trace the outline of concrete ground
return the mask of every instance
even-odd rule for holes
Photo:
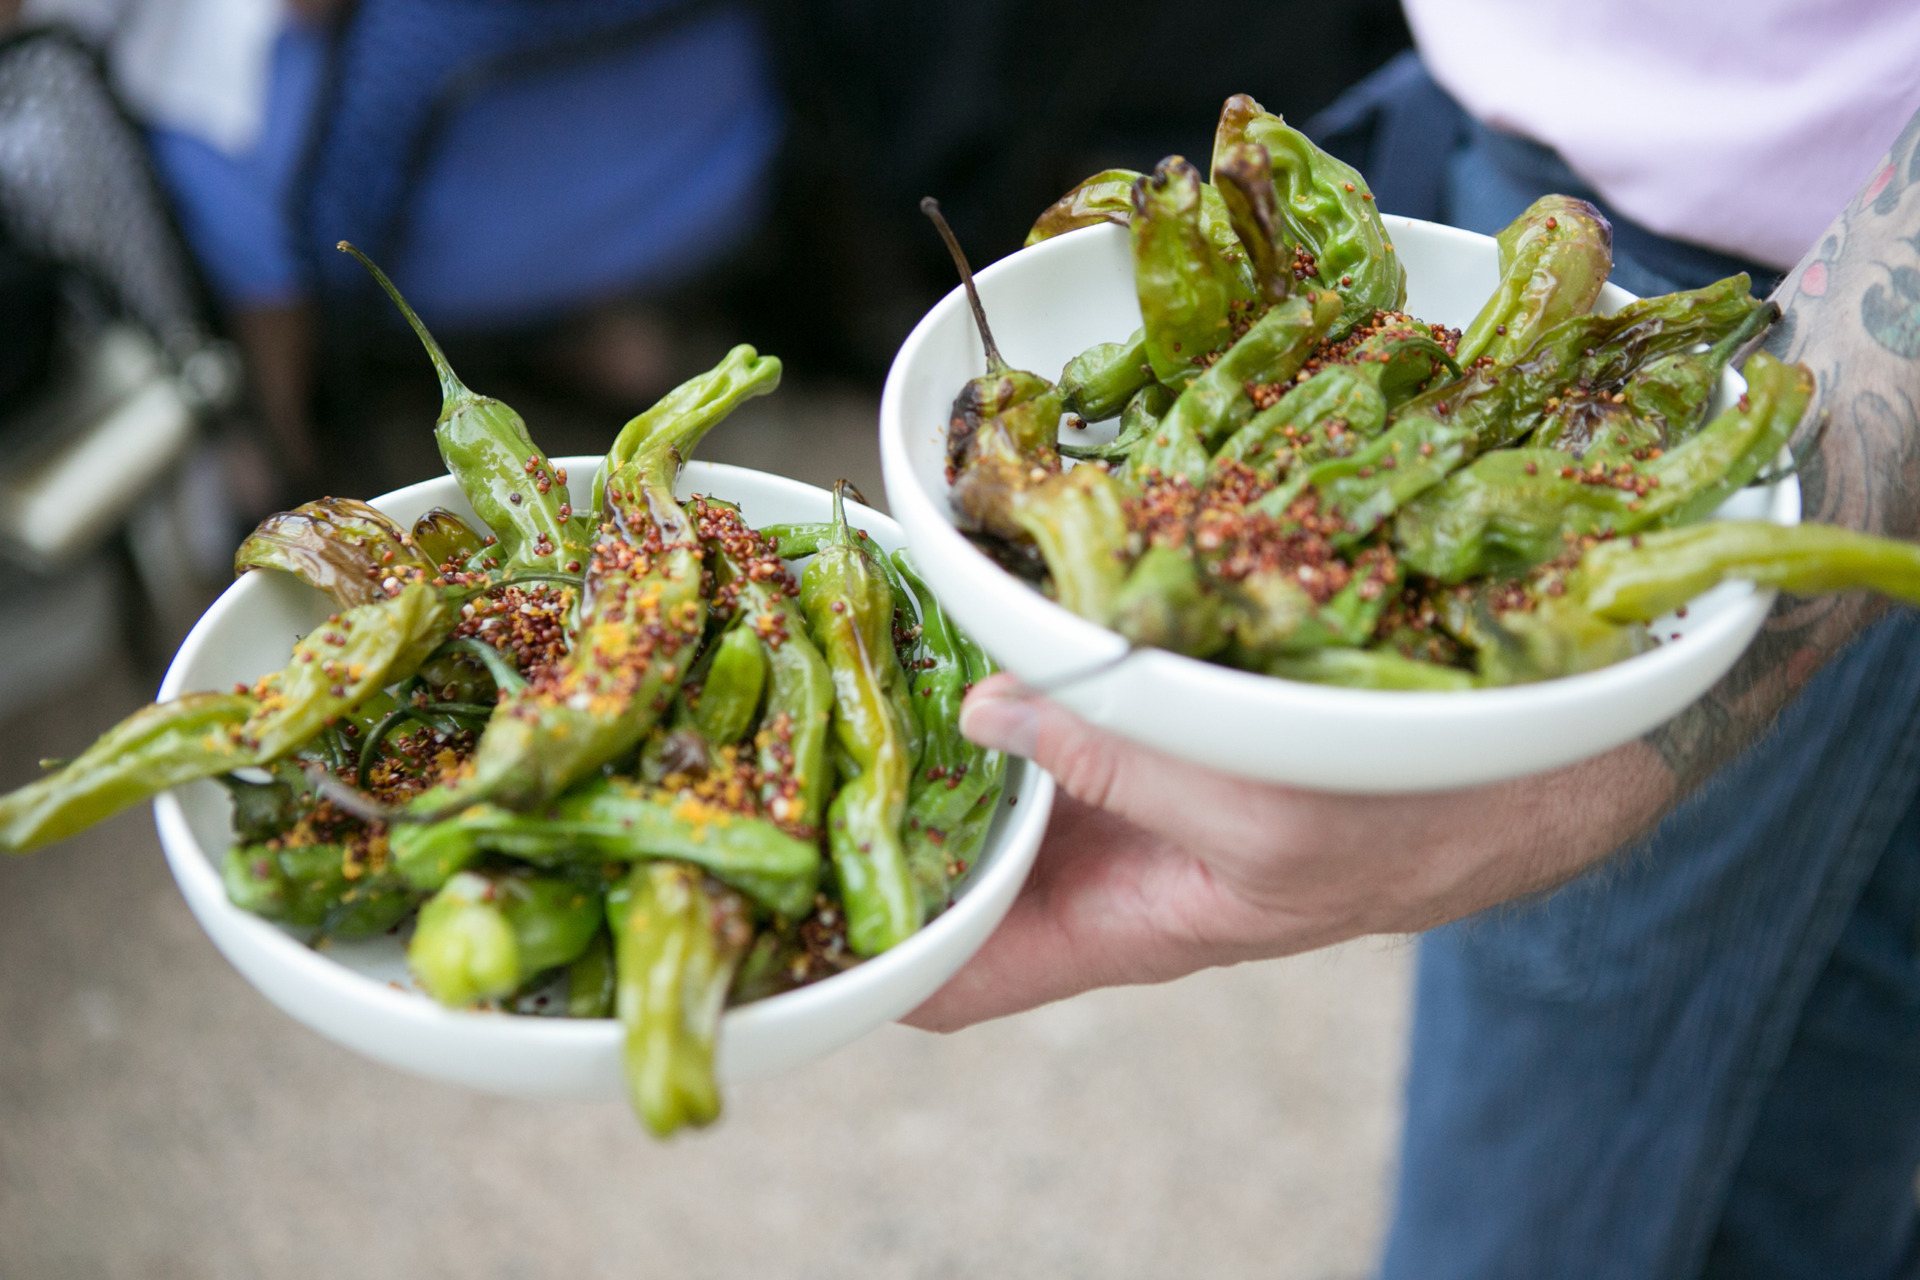
[[[734,1089],[717,1128],[663,1145],[650,1141],[620,1107],[506,1101],[396,1074],[339,1049],[276,1012],[232,971],[199,932],[170,881],[144,807],[50,850],[0,864],[0,1276],[10,1280],[462,1277],[471,1280],[571,1277],[1077,1277],[1262,1276],[1346,1280],[1369,1273],[1384,1215],[1403,1066],[1411,952],[1403,944],[1362,943],[1287,961],[1207,973],[1167,987],[1104,992],[943,1039],[893,1027],[793,1076]],[[879,498],[870,399],[831,391],[777,400],[715,438],[701,456],[768,465],[819,483],[846,474]],[[30,779],[38,757],[70,754],[148,694],[116,659],[87,683],[0,722],[0,786]]]

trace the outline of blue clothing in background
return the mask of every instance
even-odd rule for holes
[[[360,268],[331,247],[346,238],[378,255],[429,323],[451,330],[538,320],[607,293],[672,284],[707,267],[748,232],[763,212],[768,174],[780,134],[780,112],[757,18],[744,6],[667,0],[363,0],[338,38],[290,25],[276,49],[264,134],[250,154],[233,158],[182,134],[156,133],[155,152],[187,233],[223,300],[238,305],[279,302],[315,292],[349,297],[368,288]]]
[[[1384,1280],[1883,1280],[1920,1274],[1915,1184],[1920,1154],[1920,616],[1903,609],[1873,628],[1819,674],[1767,735],[1669,816],[1651,839],[1541,900],[1507,906],[1432,932],[1422,938],[1397,1203],[1382,1270]],[[1470,122],[1410,56],[1395,62],[1314,124],[1369,173],[1384,209],[1494,233],[1541,193],[1592,194],[1551,151]],[[1690,288],[1747,268],[1765,291],[1772,277],[1711,250],[1667,240],[1614,215],[1617,282],[1639,294]]]
[[[231,156],[192,134],[166,129],[148,131],[157,169],[172,198],[184,234],[216,295],[228,305],[252,307],[289,304],[307,295],[309,287],[291,216],[292,200],[314,106],[320,95],[327,57],[327,38],[322,31],[305,23],[290,23],[277,38],[272,58],[261,136],[244,156]]]

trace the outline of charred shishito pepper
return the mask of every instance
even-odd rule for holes
[[[969,267],[956,238],[941,215],[936,199],[923,199],[922,210],[933,220],[952,256],[963,283],[985,353],[987,374],[967,381],[953,402],[948,435],[948,470],[953,508],[967,527],[1010,540],[1022,541],[1024,534],[1012,511],[1019,492],[1061,469],[1055,443],[1062,411],[1061,393],[1053,383],[1007,364],[995,343]]]
[[[474,567],[488,569],[545,569],[577,573],[582,570],[592,526],[584,514],[575,515],[570,505],[566,475],[535,445],[521,416],[503,402],[471,392],[454,372],[438,344],[386,275],[357,249],[343,240],[337,247],[358,259],[387,293],[424,344],[441,384],[444,403],[434,432],[443,460],[479,517],[499,541]]]
[[[607,456],[599,537],[592,548],[580,610],[567,657],[539,679],[508,695],[493,714],[466,775],[413,801],[412,812],[425,814],[487,800],[528,809],[548,801],[594,770],[633,749],[668,707],[691,666],[707,615],[701,584],[703,554],[694,525],[671,491],[680,466],[700,439],[742,401],[774,390],[782,372],[779,361],[741,345],[719,364],[626,425]]]
[[[886,572],[847,527],[840,495],[836,492],[835,528],[803,572],[799,600],[811,632],[819,642],[834,682],[833,735],[853,770],[828,807],[826,820],[829,848],[846,913],[849,943],[857,954],[868,956],[887,950],[918,930],[927,912],[912,873],[901,831],[917,754],[918,725],[908,723],[906,678],[897,658],[892,634],[895,604]]]

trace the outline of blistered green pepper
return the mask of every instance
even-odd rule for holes
[[[1289,383],[1341,313],[1340,296],[1328,290],[1305,292],[1269,309],[1249,330],[1213,363],[1191,380],[1159,424],[1158,431],[1190,435],[1210,451],[1253,417],[1254,409],[1248,385]]]
[[[735,971],[753,936],[740,903],[728,893],[710,893],[697,870],[671,862],[638,867],[607,896],[607,917],[614,941],[617,1013],[625,1028],[624,1062],[633,1110],[657,1136],[666,1136],[688,1125],[704,1126],[718,1117],[721,1103],[714,1075],[715,1046],[726,997]]]
[[[1497,589],[1463,590],[1441,595],[1441,617],[1447,630],[1473,650],[1480,684],[1494,686],[1528,683],[1603,668],[1645,651],[1652,643],[1643,626],[1614,624],[1597,616],[1573,595],[1530,591],[1517,606],[1511,591]]]
[[[1156,380],[1179,390],[1198,372],[1199,359],[1226,347],[1232,340],[1233,273],[1203,231],[1201,223],[1201,182],[1198,172],[1184,158],[1173,156],[1161,161],[1150,176],[1142,178],[1134,188],[1135,215],[1130,224],[1136,289],[1144,322],[1145,353]]]
[[[1292,248],[1286,241],[1279,212],[1269,153],[1260,143],[1242,141],[1230,144],[1213,159],[1212,180],[1227,209],[1230,221],[1248,259],[1260,304],[1272,305],[1283,301],[1293,292],[1294,268]]]
[[[592,521],[572,513],[566,482],[532,440],[520,415],[500,401],[473,393],[458,379],[437,343],[382,270],[344,240],[336,247],[357,257],[396,304],[427,350],[442,386],[443,405],[434,433],[444,461],[474,510],[500,542],[483,567],[579,572],[587,557]]]
[[[1104,626],[1109,621],[1115,597],[1126,576],[1127,523],[1120,486],[1098,466],[1081,466],[1024,491],[1015,507],[1016,518],[1040,551],[1048,566],[1057,602],[1077,615]]]
[[[1150,436],[1175,399],[1173,393],[1155,381],[1131,396],[1121,415],[1119,429],[1113,439],[1103,444],[1089,445],[1060,444],[1059,450],[1063,455],[1079,460],[1119,461],[1128,458],[1134,449]]]
[[[480,553],[485,545],[485,538],[454,513],[442,507],[434,507],[415,520],[410,535],[417,549],[435,567],[462,566]]]
[[[671,492],[680,466],[701,438],[740,403],[777,387],[781,362],[740,345],[712,370],[669,396],[678,412],[644,415],[646,431],[621,433],[602,488],[607,519],[596,543],[569,652],[545,678],[504,698],[488,723],[466,773],[413,799],[410,810],[424,816],[488,799],[516,808],[533,808],[637,745],[671,703],[693,660],[706,618],[699,539],[691,521]]]
[[[959,732],[960,711],[967,689],[994,669],[989,659],[949,621],[933,594],[918,575],[905,552],[895,552],[891,563],[918,605],[922,657],[911,680],[912,704],[921,724],[925,743],[910,786],[903,835],[908,858],[929,916],[947,906],[953,880],[969,866],[978,850],[966,821],[982,803],[996,803],[1004,780],[1007,759],[1000,753],[974,744]]]
[[[1145,352],[1144,328],[1136,331],[1126,342],[1098,344],[1077,356],[1064,367],[1059,384],[1063,411],[1078,414],[1089,421],[1102,421],[1118,414],[1136,393],[1153,383],[1153,374]]]
[[[752,728],[766,684],[768,671],[767,657],[759,637],[750,628],[735,626],[728,629],[717,644],[697,701],[692,706],[693,723],[705,738],[716,747],[740,741]]]
[[[985,353],[987,373],[966,383],[953,401],[948,435],[948,473],[952,486],[950,500],[964,527],[1016,540],[1024,536],[1010,509],[1017,492],[1061,468],[1056,443],[1062,407],[1060,389],[1037,375],[1011,368],[996,346],[966,258],[934,199],[928,196],[920,205],[939,231],[959,272]]]
[[[1920,545],[1826,525],[1781,526],[1765,522],[1715,521],[1600,543],[1587,551],[1567,584],[1568,592],[1597,616],[1618,623],[1652,621],[1723,581],[1742,580],[1800,595],[1867,589],[1909,604],[1920,603]]]
[[[1204,583],[1199,568],[1188,549],[1156,545],[1148,547],[1133,565],[1115,601],[1110,625],[1135,645],[1159,648],[1193,657],[1206,657],[1219,651],[1229,639],[1221,601]]]
[[[827,661],[835,685],[834,738],[857,773],[834,796],[826,814],[829,846],[847,918],[849,946],[859,955],[874,956],[912,935],[925,920],[924,906],[908,864],[902,836],[902,822],[915,760],[911,741],[918,731],[901,718],[905,680],[893,644],[894,601],[888,579],[847,529],[840,494],[835,492],[835,532],[808,564],[801,579],[800,604],[810,631]]]
[[[1550,328],[1564,320],[1588,313],[1598,298],[1611,268],[1611,227],[1603,215],[1586,201],[1557,194],[1541,197],[1496,236],[1500,279],[1494,292],[1462,335],[1456,355],[1463,366],[1485,355],[1500,364],[1512,363]]]
[[[688,794],[663,790],[628,779],[604,778],[577,785],[542,813],[517,814],[493,805],[475,805],[439,822],[396,824],[388,833],[395,867],[412,886],[433,890],[488,851],[545,866],[559,867],[602,861],[638,861],[669,857],[698,865],[775,911],[789,915],[805,913],[817,887],[821,860],[817,846],[763,819],[732,812]]]
[[[278,850],[268,844],[236,845],[229,849],[222,862],[222,880],[230,901],[248,912],[329,938],[351,939],[375,936],[401,923],[421,898],[390,871],[374,871],[352,857],[346,846],[325,843]]]
[[[1141,175],[1136,171],[1124,169],[1108,169],[1085,179],[1044,211],[1032,226],[1024,242],[1027,247],[1082,227],[1108,223],[1126,226],[1132,217],[1132,188]]]
[[[572,880],[517,871],[498,872],[464,871],[453,877],[421,907],[407,950],[408,965],[424,990],[443,1005],[458,1008],[510,996],[541,972],[572,962],[601,930],[604,912],[601,894]]]
[[[1214,154],[1216,167],[1242,143],[1260,144],[1268,152],[1279,214],[1290,242],[1307,250],[1315,260],[1320,286],[1340,293],[1344,306],[1332,336],[1339,337],[1382,309],[1399,310],[1405,303],[1405,270],[1396,255],[1364,178],[1355,170],[1318,148],[1306,137],[1246,95],[1236,95],[1225,102],[1216,131]]]
[[[1394,521],[1394,542],[1400,558],[1411,569],[1451,584],[1487,573],[1520,570],[1560,556],[1573,538],[1689,524],[1706,516],[1774,459],[1799,423],[1811,395],[1811,374],[1759,352],[1748,362],[1749,391],[1744,398],[1676,448],[1641,460],[1572,462],[1565,453],[1542,449],[1499,450],[1485,455],[1404,507]]]
[[[401,584],[433,578],[438,563],[417,547],[415,539],[384,514],[357,500],[324,498],[265,519],[241,545],[235,556],[236,575],[258,567],[288,571],[348,608],[398,593]]]

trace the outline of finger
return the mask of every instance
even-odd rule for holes
[[[1270,953],[1273,919],[1247,906],[1221,887],[1202,862],[1152,834],[1066,797],[1058,802],[1046,845],[1024,890],[990,940],[948,984],[902,1021],[925,1030],[947,1031],[1029,1009],[1097,987],[1168,981],[1210,966]]]
[[[1240,848],[1263,833],[1249,829],[1249,823],[1270,828],[1278,807],[1294,795],[1289,789],[1253,783],[1192,764],[1091,726],[1061,706],[1026,689],[1004,672],[978,684],[966,697],[961,720],[962,733],[974,741],[1010,754],[1031,758],[1052,774],[1062,790],[1087,804],[1113,812],[1183,848],[1205,850]]]

